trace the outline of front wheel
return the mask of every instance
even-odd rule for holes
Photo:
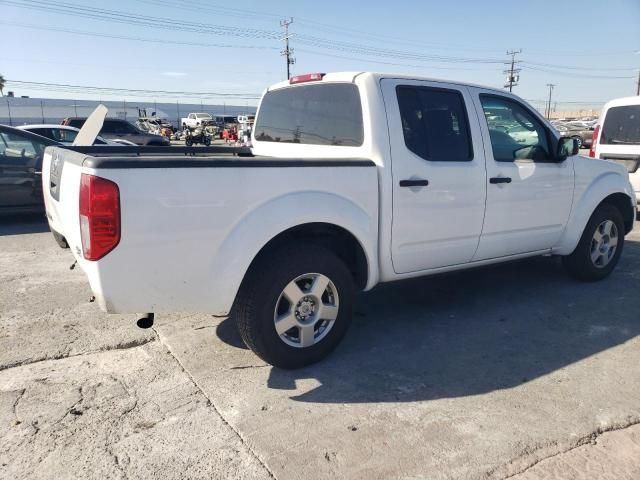
[[[354,286],[351,274],[345,264],[329,250],[315,245],[289,245],[267,253],[252,267],[239,292],[234,309],[235,319],[241,336],[246,345],[263,360],[278,368],[291,369],[298,368],[317,362],[329,354],[343,338],[351,321]]]
[[[191,146],[193,145],[193,141],[191,137],[187,137],[185,140],[185,145],[190,147]]]
[[[581,137],[572,137],[576,140],[579,149],[583,148],[583,142]]]
[[[625,228],[622,215],[616,207],[608,204],[602,204],[595,210],[586,226],[578,245],[572,254],[562,258],[564,266],[571,275],[581,280],[588,281],[596,281],[605,278],[612,272],[616,265],[623,249]]]

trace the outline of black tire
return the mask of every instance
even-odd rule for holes
[[[299,368],[319,361],[328,355],[343,338],[351,322],[354,291],[354,283],[351,273],[344,263],[329,250],[319,246],[290,244],[268,252],[256,261],[244,281],[237,296],[233,314],[241,336],[245,344],[260,358],[274,366],[285,369]],[[289,345],[279,336],[274,324],[274,315],[278,301],[285,287],[293,280],[308,273],[321,274],[329,278],[337,291],[339,302],[338,314],[331,328],[324,337],[309,347],[301,348]]]
[[[583,144],[582,138],[580,137],[572,137],[576,140],[579,149],[582,148]]]
[[[206,137],[205,136],[204,141],[205,146],[210,146],[211,144],[211,139],[210,137]]]
[[[616,265],[622,252],[624,244],[625,227],[622,215],[618,209],[614,206],[609,204],[601,204],[594,212],[588,222],[584,230],[581,238],[576,248],[573,253],[562,258],[563,264],[567,271],[574,277],[583,281],[596,281],[604,279],[612,272]],[[592,250],[594,246],[594,233],[608,220],[613,222],[617,231],[617,242],[615,251],[606,265],[602,266],[596,265],[592,259]]]
[[[185,145],[187,146],[191,146],[193,145],[193,141],[192,141],[191,137],[187,137],[185,140]]]

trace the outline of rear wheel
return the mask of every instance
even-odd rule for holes
[[[616,207],[608,204],[603,204],[598,207],[592,215],[574,252],[562,259],[565,267],[571,275],[581,280],[590,281],[600,280],[606,277],[612,272],[616,265],[623,249],[625,228],[622,215]]]
[[[193,145],[193,141],[191,137],[187,137],[185,140],[185,145],[187,146],[191,146]]]
[[[268,253],[256,263],[241,287],[234,312],[239,331],[246,345],[263,360],[277,367],[288,369],[298,368],[317,362],[329,354],[344,336],[350,323],[354,289],[352,276],[345,264],[329,250],[315,245],[289,245]]]

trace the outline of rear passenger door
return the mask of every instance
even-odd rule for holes
[[[479,88],[470,88],[479,113],[484,142],[488,176],[485,220],[479,247],[474,260],[482,260],[550,249],[559,241],[571,211],[574,183],[573,159],[569,157],[560,163],[554,159],[552,134],[543,120],[529,107],[515,98]]]
[[[476,251],[482,229],[486,192],[486,174],[481,135],[476,114],[467,88],[447,83],[393,79],[385,79],[381,81],[390,137],[393,185],[392,260],[395,273],[408,273],[470,262]]]

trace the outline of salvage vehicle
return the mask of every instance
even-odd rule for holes
[[[74,141],[80,129],[74,127],[54,124],[34,124],[32,125],[22,125],[17,127],[18,129],[28,131],[55,141],[65,145],[71,145]],[[118,145],[118,142],[110,141],[99,136],[94,140],[94,145]]]
[[[196,144],[203,144],[208,147],[211,143],[211,135],[207,132],[207,127],[201,126],[192,130],[188,128],[185,131],[185,135],[184,140],[186,146],[190,146]]]
[[[166,146],[170,145],[170,140],[162,136],[145,132],[140,129],[126,120],[114,118],[105,119],[99,134],[106,139],[115,141],[118,140],[125,140],[133,143],[137,145]],[[80,128],[84,125],[86,118],[82,117],[69,117],[62,120],[62,125],[65,125]]]
[[[54,140],[26,131],[0,124],[0,215],[33,212],[42,212],[44,208],[41,177],[43,156],[46,147],[60,144]]]
[[[636,195],[640,196],[640,171],[638,171],[640,164],[640,96],[615,99],[608,102],[603,108],[600,117],[594,129],[590,157],[614,161],[624,166],[628,173]]]
[[[202,125],[206,125],[213,121],[211,115],[207,113],[191,113],[186,117],[181,119],[182,130],[189,129],[198,127]]]
[[[618,263],[626,235],[634,226],[635,195],[623,166],[578,156],[575,140],[561,137],[537,111],[515,95],[493,88],[407,76],[370,73],[335,73],[296,76],[268,88],[261,99],[252,135],[253,157],[225,154],[199,156],[140,154],[134,159],[106,154],[96,147],[47,149],[43,180],[51,229],[64,234],[79,265],[87,275],[98,304],[104,311],[117,313],[200,312],[232,316],[246,345],[265,361],[279,368],[297,368],[320,360],[339,344],[350,324],[355,293],[385,282],[446,272],[541,255],[560,255],[569,274],[589,282],[606,278]],[[530,132],[514,139],[495,117],[490,128],[484,112],[499,112],[499,117]]]

